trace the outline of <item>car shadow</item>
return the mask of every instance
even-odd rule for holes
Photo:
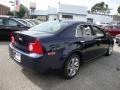
[[[30,80],[36,85],[40,88],[42,88],[42,90],[52,90],[49,88],[54,88],[56,86],[66,81],[65,79],[61,77],[58,73],[52,72],[51,72],[44,74],[40,74],[38,73],[24,68],[23,70],[22,68],[22,73]]]
[[[22,72],[29,80],[40,88],[42,88],[42,90],[51,90],[51,88],[55,88],[60,85],[65,83],[66,84],[71,85],[72,83],[72,85],[76,82],[78,82],[79,83],[84,81],[87,75],[88,78],[91,78],[88,76],[94,76],[92,75],[96,74],[91,72],[90,74],[89,69],[92,67],[98,67],[98,64],[101,68],[103,64],[104,65],[105,65],[109,68],[111,68],[112,64],[111,66],[109,62],[108,64],[109,60],[110,62],[114,62],[114,60],[112,60],[116,57],[119,57],[120,56],[120,52],[116,52],[114,51],[112,56],[102,57],[100,57],[96,59],[83,64],[82,64],[80,69],[78,73],[75,78],[68,80],[64,79],[59,73],[55,72],[54,73],[52,72],[42,75],[38,73],[25,69],[22,69]],[[117,64],[114,69],[119,70],[120,70],[120,69],[116,69],[117,68],[118,68]],[[120,62],[119,58],[115,58],[118,59],[117,61],[119,60]],[[71,87],[72,89],[72,86],[68,86]],[[113,59],[110,58],[113,57]],[[120,65],[119,63],[118,65]],[[118,67],[120,68],[120,66]]]

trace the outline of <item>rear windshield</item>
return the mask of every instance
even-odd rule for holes
[[[55,21],[50,21],[52,22],[48,22],[42,23],[31,28],[28,30],[33,31],[43,32],[50,33],[55,33],[59,31],[61,27],[61,24],[59,22]]]

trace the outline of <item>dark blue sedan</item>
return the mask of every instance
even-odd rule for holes
[[[52,70],[61,69],[63,74],[65,78],[69,79],[75,76],[79,70],[80,66],[81,63],[89,61],[103,55],[108,55],[108,56],[112,54],[114,42],[111,36],[105,34],[103,30],[95,25],[88,23],[84,22],[68,21],[54,21],[50,22],[46,22],[31,28],[27,31],[19,31],[11,34],[11,42],[9,46],[9,52],[11,57],[15,62],[24,67],[26,67],[36,71],[42,73],[46,72],[48,70]]]

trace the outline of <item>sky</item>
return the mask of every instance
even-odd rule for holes
[[[20,4],[21,3],[27,7],[29,8],[30,6],[30,2],[36,3],[36,9],[38,10],[42,9],[40,10],[46,10],[48,7],[49,6],[58,8],[59,2],[62,4],[79,5],[82,6],[86,6],[88,9],[89,11],[93,5],[97,3],[102,2],[102,1],[109,5],[109,8],[112,9],[111,12],[111,14],[117,14],[117,9],[120,4],[120,0],[20,0]],[[10,1],[15,1],[13,0],[0,0],[0,4],[3,4],[8,6],[11,7],[12,10],[13,8],[9,2]]]

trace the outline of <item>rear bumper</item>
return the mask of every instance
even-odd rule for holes
[[[10,56],[15,62],[21,66],[23,66],[23,67],[31,69],[38,72],[43,73],[50,68],[47,66],[49,66],[47,62],[46,63],[43,57],[43,55],[39,55],[34,53],[30,54],[28,54],[22,51],[15,48],[14,48],[12,44],[10,44],[9,47],[9,52]],[[19,62],[14,59],[14,51],[20,53],[21,55],[21,61]]]

